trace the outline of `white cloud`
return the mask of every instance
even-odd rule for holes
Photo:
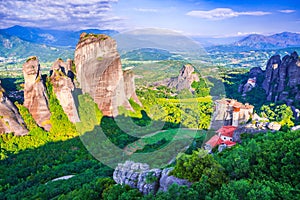
[[[141,12],[158,12],[158,10],[157,9],[145,8],[136,8],[133,10]]]
[[[244,15],[253,16],[261,16],[271,14],[270,12],[258,11],[253,11],[241,12],[233,11],[232,9],[228,8],[217,8],[215,9],[206,11],[200,10],[196,10],[188,12],[186,15],[190,16],[197,17],[205,19],[214,20],[221,20],[229,18],[236,17]]]
[[[285,13],[287,14],[296,12],[296,10],[293,10],[288,9],[284,10],[278,10],[278,12]]]
[[[112,22],[119,22],[123,20],[121,17],[117,16],[112,13],[112,4],[118,2],[118,0],[91,0],[87,1],[77,0],[66,0],[62,1],[52,0],[53,1],[45,0],[10,0],[8,1],[0,1],[0,27],[2,28],[17,25],[29,26],[54,29],[78,29],[93,28],[106,29]]]
[[[260,32],[237,32],[238,33],[235,35],[239,36],[244,36],[252,34],[263,34]]]

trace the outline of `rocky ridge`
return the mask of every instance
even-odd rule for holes
[[[290,55],[286,55],[281,59],[279,55],[272,56],[269,60],[266,67],[265,78],[262,87],[266,92],[268,101],[276,102],[279,101],[284,101],[290,104],[296,101],[299,102],[300,100],[300,89],[299,91],[300,83],[300,61],[297,52],[294,52]]]
[[[9,99],[6,95],[4,90],[1,86],[1,80],[0,82],[0,134],[5,133],[12,133],[12,132],[16,135],[20,136],[25,135],[29,132],[26,128],[25,124],[16,107]]]
[[[135,92],[134,74],[131,69],[122,70],[120,57],[117,51],[115,40],[105,35],[100,35],[88,34],[83,33],[77,46],[75,54],[77,66],[77,73],[73,72],[74,66],[72,60],[68,59],[66,63],[61,59],[56,60],[50,70],[50,75],[47,79],[51,82],[54,93],[71,122],[75,123],[80,121],[72,92],[79,85],[82,89],[83,93],[87,93],[91,95],[105,116],[116,116],[118,113],[118,107],[123,106],[127,109],[133,110],[129,102],[130,98],[141,106],[142,106]],[[49,100],[46,91],[46,76],[41,75],[39,60],[36,56],[31,56],[23,65],[23,73],[25,82],[24,87],[24,105],[29,111],[38,125],[48,131],[51,129],[50,119],[51,115],[49,108]],[[24,125],[24,130],[15,125],[18,130],[4,129],[4,125],[1,125],[0,132],[15,132],[15,135],[23,135],[28,132]],[[1,106],[5,103],[14,106],[1,91]],[[19,124],[23,126],[24,122],[18,114],[17,119]],[[0,112],[6,112],[5,108],[1,108]],[[16,108],[10,109],[17,114]]]
[[[113,174],[113,178],[117,184],[128,185],[132,188],[137,188],[141,193],[146,194],[152,193],[154,194],[159,191],[167,191],[169,187],[173,184],[184,185],[189,186],[192,184],[186,180],[171,176],[167,174],[174,169],[173,168],[159,169],[158,168],[150,169],[149,165],[144,163],[136,163],[132,161],[127,161],[123,164],[118,164]]]
[[[266,94],[266,100],[270,102],[277,102],[281,101],[286,103],[287,105],[292,106],[300,102],[300,60],[297,52],[293,52],[293,53],[289,55],[285,55],[282,59],[280,55],[275,55],[270,58],[267,63],[265,71],[258,67],[252,68],[249,73],[249,78],[247,83],[240,85],[239,90],[244,96],[255,87],[260,87],[264,89]],[[251,85],[251,79],[257,82]],[[257,79],[264,81],[258,82],[256,81]]]

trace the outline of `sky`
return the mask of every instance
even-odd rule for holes
[[[63,30],[79,30],[91,28],[117,30],[121,32],[143,28],[161,28],[176,31],[185,35],[193,36],[212,37],[222,37],[241,36],[254,33],[267,35],[286,31],[293,32],[300,32],[300,7],[296,0],[58,0],[0,0],[0,28],[6,28],[16,25]]]

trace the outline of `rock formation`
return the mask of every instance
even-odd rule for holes
[[[174,88],[178,91],[180,91],[184,89],[188,89],[189,91],[193,92],[194,90],[191,86],[194,81],[198,82],[199,81],[199,77],[197,73],[196,74],[194,68],[192,65],[188,64],[185,65],[184,64],[180,71],[178,76],[176,77],[168,78],[164,80],[152,83],[153,86],[162,86],[160,85],[166,86],[170,88]]]
[[[39,62],[37,57],[30,57],[23,65],[23,71],[25,83],[24,86],[24,105],[29,111],[39,126],[44,128],[45,130],[49,131],[51,127],[50,120],[51,113],[50,113],[48,105],[48,99],[43,81],[40,72],[40,67]]]
[[[142,106],[142,104],[138,98],[135,91],[136,91],[134,79],[134,74],[132,70],[133,69],[128,68],[123,70],[124,81],[125,85],[124,84],[126,98],[129,99],[131,98],[137,103],[141,106]]]
[[[74,99],[72,95],[72,91],[74,90],[74,85],[71,79],[66,75],[66,71],[70,71],[68,64],[64,64],[63,60],[57,59],[59,60],[55,61],[51,69],[51,73],[50,80],[53,85],[53,91],[56,95],[57,99],[59,100],[60,104],[67,115],[70,121],[74,123],[80,121],[79,118],[77,110],[75,104]]]
[[[263,89],[266,91],[267,97],[267,101],[277,102],[278,101],[283,101],[289,104],[300,101],[300,92],[299,88],[300,84],[300,62],[298,54],[294,52],[290,55],[286,55],[281,59],[279,55],[272,56],[267,63],[265,75],[265,79],[262,85]]]
[[[167,86],[171,88],[175,88],[179,91],[183,90],[184,89],[188,89],[191,91],[193,90],[191,86],[194,81],[198,82],[199,80],[199,78],[197,74],[195,73],[194,68],[192,65],[188,64],[186,65],[184,65],[180,71],[179,76],[174,78],[171,78],[168,83]]]
[[[252,89],[258,85],[261,85],[262,80],[264,79],[265,73],[260,67],[255,67],[251,69],[250,69],[248,78],[247,82],[240,85],[239,88],[239,92],[242,93],[242,96],[246,96],[248,94],[246,93],[252,90]]]
[[[79,41],[76,47],[75,54],[75,62],[77,75],[77,79],[83,92],[90,94],[104,115],[109,116],[116,116],[118,113],[118,107],[123,106],[127,109],[133,110],[126,96],[125,91],[124,80],[120,57],[117,51],[116,42],[108,36],[102,34],[98,35],[82,33]]]
[[[188,181],[184,179],[176,178],[178,177],[170,176],[169,173],[174,169],[172,168],[164,168],[161,173],[161,177],[159,181],[159,186],[160,184],[159,190],[162,191],[166,192],[169,188],[171,185],[176,184],[182,186],[191,186],[191,183]]]
[[[1,86],[1,80],[0,82],[0,134],[5,133],[14,133],[14,135],[23,136],[21,135],[25,135],[29,132],[28,131],[23,120],[14,104],[10,101],[4,92],[4,90]]]
[[[133,188],[137,188],[141,192],[144,194],[155,193],[160,190],[167,191],[169,187],[173,184],[184,185],[190,186],[192,184],[186,180],[177,178],[173,176],[169,176],[168,173],[174,169],[168,168],[162,170],[160,169],[150,169],[148,164],[139,163],[135,163],[131,161],[127,161],[123,164],[118,164],[113,174],[113,178],[116,182],[116,183],[124,185],[124,184],[128,185]]]

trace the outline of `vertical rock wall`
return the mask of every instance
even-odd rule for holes
[[[125,94],[125,90],[123,74],[120,57],[117,48],[115,40],[105,35],[96,35],[83,33],[81,35],[75,51],[75,62],[77,75],[77,79],[83,92],[91,95],[91,96],[97,104],[99,108],[105,116],[116,116],[118,113],[118,107],[123,106],[127,109],[133,110]]]
[[[75,105],[74,99],[72,95],[72,91],[74,90],[74,85],[71,79],[66,75],[66,71],[69,71],[69,61],[66,65],[62,60],[57,60],[53,65],[51,71],[52,69],[51,77],[50,75],[50,80],[53,85],[53,91],[56,95],[56,96],[60,103],[64,111],[67,115],[70,121],[74,123],[80,121],[79,118],[76,106]]]
[[[294,52],[290,55],[286,55],[281,59],[279,55],[272,56],[269,60],[266,67],[265,78],[262,86],[265,90],[267,95],[267,100],[275,102],[280,101],[284,101],[288,103],[292,103],[296,101],[300,101],[300,89],[299,91],[300,85],[300,62],[298,54]]]
[[[23,65],[23,73],[25,82],[24,87],[24,105],[29,111],[39,126],[44,128],[45,130],[49,131],[51,127],[50,120],[51,113],[50,113],[48,105],[48,99],[43,81],[40,72],[40,67],[39,62],[37,57],[30,57]]]
[[[14,133],[14,135],[25,135],[29,132],[28,131],[23,120],[14,104],[10,101],[6,95],[5,96],[4,89],[0,86],[0,134],[5,133]],[[1,85],[1,80],[0,83]]]

